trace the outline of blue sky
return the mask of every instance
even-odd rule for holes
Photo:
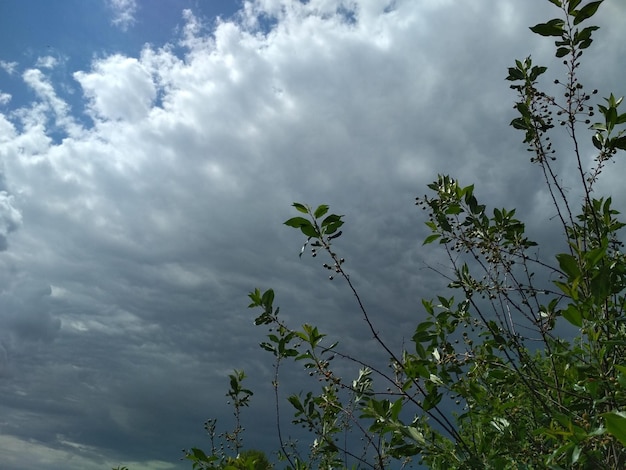
[[[346,218],[344,234],[336,243],[384,338],[400,347],[421,315],[420,299],[442,292],[446,284],[426,267],[445,265],[440,251],[420,244],[427,231],[413,201],[439,173],[450,173],[466,184],[475,183],[478,196],[501,207],[516,207],[533,238],[552,243],[551,207],[537,168],[530,165],[520,134],[509,127],[515,97],[504,79],[508,66],[532,53],[535,62],[550,64],[547,86],[563,72],[553,60],[550,42],[532,35],[527,27],[557,14],[546,0],[491,0],[459,3],[445,0],[278,0],[220,1],[7,0],[0,2],[0,412],[0,460],[3,469],[92,470],[124,464],[133,469],[164,470],[190,468],[179,460],[183,447],[208,446],[202,422],[213,416],[227,429],[232,415],[226,404],[227,375],[234,368],[245,369],[255,395],[244,415],[248,446],[270,450],[277,447],[271,403],[271,358],[257,347],[265,333],[252,325],[254,314],[246,309],[248,291],[273,287],[287,322],[316,322],[322,331],[341,332],[341,346],[352,355],[371,354],[372,340],[345,286],[328,278],[317,260],[297,258],[303,239],[281,223],[292,215],[291,202],[326,203]],[[626,5],[619,0],[607,0],[594,19],[601,27],[580,78],[602,94],[624,95]],[[625,210],[624,161],[611,165],[598,189],[610,192],[618,207]],[[306,378],[291,370],[284,379],[285,393],[307,387]],[[591,162],[594,152],[589,140],[582,145]],[[564,186],[574,178],[563,165]]]
[[[4,62],[17,64],[21,67],[34,66],[43,56],[55,59],[58,63],[53,72],[56,79],[62,80],[69,89],[56,91],[80,111],[81,104],[80,89],[70,78],[74,71],[88,69],[93,59],[116,53],[137,55],[146,44],[163,45],[171,41],[184,24],[182,10],[191,9],[210,29],[218,18],[228,19],[238,11],[241,2],[229,1],[166,0],[157,2],[142,2],[134,0],[102,0],[95,1],[65,0],[61,2],[50,2],[43,0],[35,0],[26,2],[10,1],[0,3],[0,12],[3,19],[0,34],[0,53]],[[18,75],[11,80],[5,76],[3,80],[3,91],[11,93],[13,106],[20,106],[33,97],[33,93],[22,86]]]

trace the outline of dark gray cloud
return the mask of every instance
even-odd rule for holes
[[[251,289],[274,287],[284,316],[294,323],[316,322],[323,331],[341,332],[342,348],[352,354],[368,353],[374,345],[349,292],[341,282],[327,280],[319,259],[297,258],[303,237],[281,225],[291,215],[290,202],[327,203],[347,218],[343,237],[336,242],[384,337],[399,347],[421,315],[420,298],[436,296],[446,285],[428,266],[445,267],[436,247],[421,247],[424,217],[412,202],[439,173],[452,173],[465,184],[476,183],[478,196],[499,206],[516,206],[536,238],[549,239],[549,207],[537,170],[530,165],[519,134],[509,128],[514,96],[504,79],[508,65],[532,52],[536,62],[552,62],[550,47],[526,28],[550,15],[550,2],[511,0],[475,2],[460,9],[454,2],[307,1],[245,1],[240,14],[208,31],[191,11],[184,13],[186,25],[170,44],[147,45],[137,56],[116,54],[95,58],[90,69],[75,71],[74,78],[83,90],[82,110],[68,107],[44,67],[29,69],[22,78],[38,97],[31,105],[0,114],[0,153],[6,171],[0,190],[0,249],[9,239],[8,250],[0,254],[0,459],[8,468],[91,469],[121,464],[150,469],[189,468],[178,461],[182,447],[208,444],[202,434],[202,422],[210,416],[229,424],[232,414],[226,403],[227,374],[234,368],[245,368],[256,394],[246,416],[249,444],[275,448],[271,399],[271,357],[257,348],[264,332],[253,326],[246,295]],[[626,59],[616,42],[625,17],[623,5],[610,1],[599,14],[598,52],[581,73],[591,86],[625,94],[618,72]],[[623,202],[622,163],[614,164],[605,187]],[[296,370],[288,373],[285,388],[296,390],[307,386]]]

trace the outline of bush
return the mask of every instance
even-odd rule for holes
[[[292,468],[370,467],[379,468],[416,461],[435,469],[626,468],[626,440],[626,259],[619,233],[623,227],[609,197],[595,197],[594,187],[607,163],[626,146],[626,114],[618,112],[622,100],[610,95],[599,105],[590,104],[597,91],[589,92],[576,75],[597,26],[585,26],[603,1],[548,0],[560,9],[561,16],[530,28],[534,33],[555,39],[555,55],[567,67],[563,80],[555,80],[563,95],[554,97],[539,89],[538,81],[548,70],[528,59],[516,60],[506,76],[518,98],[512,127],[522,131],[534,164],[540,168],[561,226],[566,250],[549,258],[541,257],[537,244],[526,236],[524,223],[511,210],[480,204],[473,185],[464,186],[450,176],[443,175],[427,187],[432,191],[415,202],[429,214],[427,244],[438,243],[448,256],[451,268],[450,295],[422,301],[426,318],[416,326],[410,347],[383,342],[345,267],[345,260],[334,250],[333,241],[342,235],[343,216],[331,213],[327,205],[292,204],[299,214],[284,223],[301,231],[306,238],[301,254],[326,255],[329,278],[342,278],[352,292],[377,346],[391,359],[385,371],[340,349],[312,324],[294,330],[279,317],[272,290],[251,292],[250,307],[261,309],[254,322],[270,329],[261,347],[275,356],[274,392],[278,401],[279,371],[283,360],[294,360],[323,384],[321,388],[287,398],[294,411],[293,423],[305,426],[315,436],[307,453],[285,438],[279,421],[280,457]],[[561,184],[555,161],[564,158],[576,168],[582,201],[581,209]],[[340,360],[361,366],[358,376],[349,382],[340,377],[333,365]],[[591,168],[586,165],[579,142],[587,132],[596,154]],[[570,149],[553,149],[551,136],[564,130],[569,137]],[[338,440],[345,432],[356,438]]]

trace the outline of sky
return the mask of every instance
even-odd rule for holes
[[[183,447],[210,446],[202,428],[205,419],[217,417],[220,430],[233,425],[225,395],[231,370],[244,369],[255,395],[244,416],[246,446],[269,450],[277,448],[271,392],[272,358],[258,347],[266,332],[252,323],[256,313],[247,309],[249,290],[273,288],[285,319],[295,326],[314,322],[350,354],[372,355],[373,342],[344,283],[329,279],[318,258],[298,257],[304,238],[281,223],[295,213],[290,203],[329,204],[332,211],[345,215],[344,235],[335,244],[382,336],[399,349],[424,314],[419,301],[445,292],[445,283],[427,266],[444,266],[439,248],[421,245],[427,232],[414,201],[440,173],[450,174],[465,184],[475,183],[478,198],[500,207],[516,207],[532,238],[551,244],[558,229],[538,168],[531,165],[520,134],[509,127],[515,95],[504,78],[513,61],[532,54],[534,62],[549,65],[546,87],[564,71],[552,55],[551,41],[533,35],[527,28],[559,14],[547,0],[484,0],[476,3],[447,0],[162,0],[155,2],[140,0],[3,0],[0,7],[0,466],[7,470],[45,469],[88,470],[127,464],[131,469],[169,470],[191,467],[181,460]],[[624,95],[626,5],[620,0],[607,0],[593,19],[601,28],[578,76],[601,96]],[[609,166],[598,189],[612,195],[617,207],[625,210],[624,159]],[[294,370],[284,378],[286,390],[315,386]],[[564,186],[576,190],[564,153],[561,173]],[[593,158],[590,137],[581,145],[586,158]]]

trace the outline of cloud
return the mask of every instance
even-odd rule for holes
[[[118,55],[114,55],[97,62],[91,73],[77,72],[74,76],[83,88],[84,93],[89,100],[89,111],[94,118],[130,121],[136,121],[146,116],[150,110],[156,95],[156,90],[149,73],[138,60]]]
[[[136,21],[135,15],[138,8],[136,0],[107,0],[108,6],[113,12],[113,16],[112,23],[124,31],[128,30]]]
[[[9,62],[2,60],[0,60],[0,66],[4,71],[10,75],[13,75],[18,65],[17,62]]]
[[[13,332],[16,336],[15,340],[19,342],[24,341],[40,341],[49,342],[55,338],[61,326],[60,320],[51,314],[50,298],[51,292],[50,286],[31,281],[19,281],[12,285],[9,293],[0,294],[0,304],[5,313],[8,324],[3,330]]]
[[[35,67],[39,67],[44,68],[51,69],[57,66],[59,62],[60,61],[56,58],[51,56],[44,56],[38,58],[35,64]]]
[[[56,94],[51,83],[39,69],[29,69],[24,72],[23,77],[24,82],[35,92],[42,101],[41,103],[54,113],[56,120],[56,124],[62,124],[68,114],[69,108],[66,102],[59,98]]]
[[[476,183],[478,196],[503,206],[516,205],[538,236],[548,237],[547,228],[532,219],[547,210],[536,169],[529,165],[520,136],[510,129],[512,94],[503,78],[512,60],[533,51],[537,62],[550,61],[552,52],[539,46],[526,29],[546,11],[504,0],[495,5],[475,4],[459,13],[452,2],[308,1],[245,1],[239,14],[208,29],[200,15],[186,10],[181,35],[164,44],[146,45],[139,54],[119,51],[102,56],[72,75],[82,90],[82,101],[69,106],[44,60],[23,72],[22,81],[35,97],[28,105],[0,114],[0,153],[6,179],[0,187],[0,241],[9,238],[9,249],[0,254],[0,352],[3,449],[21,449],[33,442],[21,467],[15,451],[1,457],[14,468],[99,468],[123,464],[145,468],[175,468],[180,448],[204,444],[201,421],[214,415],[227,427],[231,412],[225,405],[226,374],[233,368],[245,368],[255,393],[249,415],[250,443],[274,448],[272,412],[267,407],[272,360],[258,352],[262,333],[252,326],[253,313],[246,310],[248,290],[274,287],[285,318],[295,325],[315,321],[326,332],[342,331],[341,346],[356,355],[372,349],[370,334],[362,327],[350,293],[338,282],[327,282],[318,261],[297,257],[303,238],[282,226],[292,202],[325,203],[346,216],[346,229],[337,244],[384,337],[399,345],[419,318],[419,299],[441,292],[446,284],[425,267],[443,262],[436,252],[422,250],[423,221],[412,201],[438,173],[452,173],[465,184]],[[295,371],[284,381],[285,391],[302,389],[308,384]],[[111,2],[112,8],[135,15],[135,2]],[[593,82],[604,79],[582,69],[580,76]]]
[[[22,222],[22,218],[21,214],[13,205],[13,197],[5,191],[0,191],[0,251],[6,250],[8,243],[7,238],[10,233],[18,229]]]

